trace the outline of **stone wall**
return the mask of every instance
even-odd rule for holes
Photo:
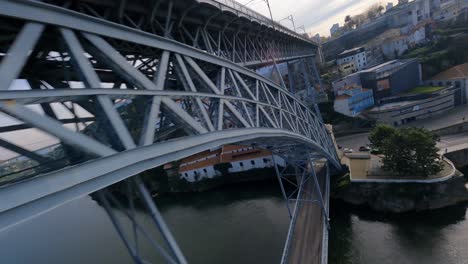
[[[368,206],[377,211],[397,213],[435,209],[453,205],[460,202],[468,200],[468,193],[465,186],[466,182],[465,178],[461,173],[457,173],[457,175],[446,181],[428,184],[422,183],[359,183],[353,182],[339,183],[332,194],[333,198],[339,199],[354,205],[363,205]]]
[[[460,168],[467,166],[468,166],[468,149],[462,149],[462,150],[451,152],[444,155],[446,157],[452,161],[455,166],[455,167]]]
[[[466,132],[468,132],[468,122],[461,122],[463,123],[458,123],[453,125],[442,128],[441,129],[433,130],[434,133],[440,136],[443,136],[456,134]]]

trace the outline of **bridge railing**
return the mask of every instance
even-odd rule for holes
[[[211,0],[211,2],[217,2],[234,9],[246,15],[251,18],[255,19],[266,25],[270,25],[277,30],[294,36],[305,41],[312,43],[312,40],[306,38],[302,35],[294,31],[267,17],[238,2],[234,0]]]
[[[114,5],[104,0],[82,1],[75,1],[63,8],[63,1],[55,0],[46,1],[6,1],[17,9],[30,10],[31,16],[54,10],[69,14],[68,18],[74,16],[84,19],[93,18],[114,23],[152,34],[169,38],[207,52],[235,62],[243,66],[255,67],[275,62],[314,56],[318,47],[309,39],[234,1],[228,0],[169,0],[147,1],[142,0],[128,1],[122,1]],[[0,13],[14,17],[17,11],[15,10],[11,12],[4,9]]]

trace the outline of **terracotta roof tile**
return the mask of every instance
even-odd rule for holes
[[[447,70],[442,72],[431,78],[431,80],[447,80],[451,79],[468,78],[468,63],[464,63],[466,64],[461,64],[453,67]]]

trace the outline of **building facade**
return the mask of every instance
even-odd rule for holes
[[[341,74],[346,76],[351,74],[357,72],[358,70],[355,65],[355,63],[350,61],[351,62],[345,62],[340,64],[339,66],[339,70]]]
[[[343,65],[348,65],[352,64],[354,65],[354,69],[357,71],[364,69],[368,66],[366,53],[365,48],[361,47],[357,47],[359,48],[349,49],[351,50],[346,50],[339,54],[337,58],[337,65],[341,67]]]
[[[336,35],[340,29],[339,23],[335,23],[330,29],[330,34],[332,37]]]
[[[424,97],[427,98],[418,100],[419,95],[410,96],[406,96],[399,101],[389,103],[374,107],[366,112],[366,116],[374,120],[391,125],[398,126],[417,120],[429,118],[442,114],[454,108],[455,104],[455,93],[456,89],[452,89],[448,88]]]
[[[374,100],[378,105],[380,100],[386,97],[395,96],[419,85],[422,83],[422,75],[420,63],[414,59],[410,59],[408,60],[393,60],[362,71],[360,73],[360,77],[362,86],[373,90]]]
[[[466,104],[468,101],[468,63],[460,64],[440,73],[433,77],[429,80],[424,83],[431,86],[452,86],[455,88],[459,88],[459,94],[456,94],[456,104]]]
[[[466,9],[468,8],[468,1],[466,0],[441,0],[440,3],[439,8],[435,11],[433,15],[434,19],[439,20],[447,20],[455,18],[459,15]]]
[[[226,145],[215,149],[202,152],[191,156],[182,160],[179,166],[179,177],[189,182],[195,182],[207,179],[211,179],[222,176],[222,171],[216,166],[219,164],[224,164],[228,167],[227,172],[230,173],[236,173],[256,169],[272,168],[276,164],[281,167],[285,167],[286,165],[285,161],[281,157],[274,155],[273,157],[271,152],[266,150],[254,148],[250,146]]]
[[[345,90],[343,94],[336,97],[334,103],[334,110],[347,116],[354,117],[360,114],[361,112],[374,105],[373,93],[372,90],[366,89],[359,87],[354,88]]]
[[[335,96],[339,96],[345,94],[346,90],[358,87],[362,87],[362,86],[359,73],[356,73],[348,75],[347,76],[336,81],[332,82],[332,86]]]

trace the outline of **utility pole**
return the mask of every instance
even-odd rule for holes
[[[269,2],[269,0],[261,0],[266,3],[269,11],[270,16],[272,23],[273,29],[275,29],[275,24],[274,24],[275,22],[273,18],[271,8]],[[241,6],[246,6],[255,1],[256,0],[251,0],[246,3]]]
[[[303,25],[297,28],[298,29],[302,29],[303,30],[305,34],[309,34],[306,32],[305,26]]]
[[[292,23],[294,31],[296,32],[296,29],[294,20],[293,15],[290,15],[278,21],[279,22],[283,21],[284,20],[290,20]]]
[[[271,19],[273,24],[272,23],[274,29],[274,20],[272,14],[271,8],[269,2],[269,0],[262,0],[266,2],[269,12],[270,16]]]

